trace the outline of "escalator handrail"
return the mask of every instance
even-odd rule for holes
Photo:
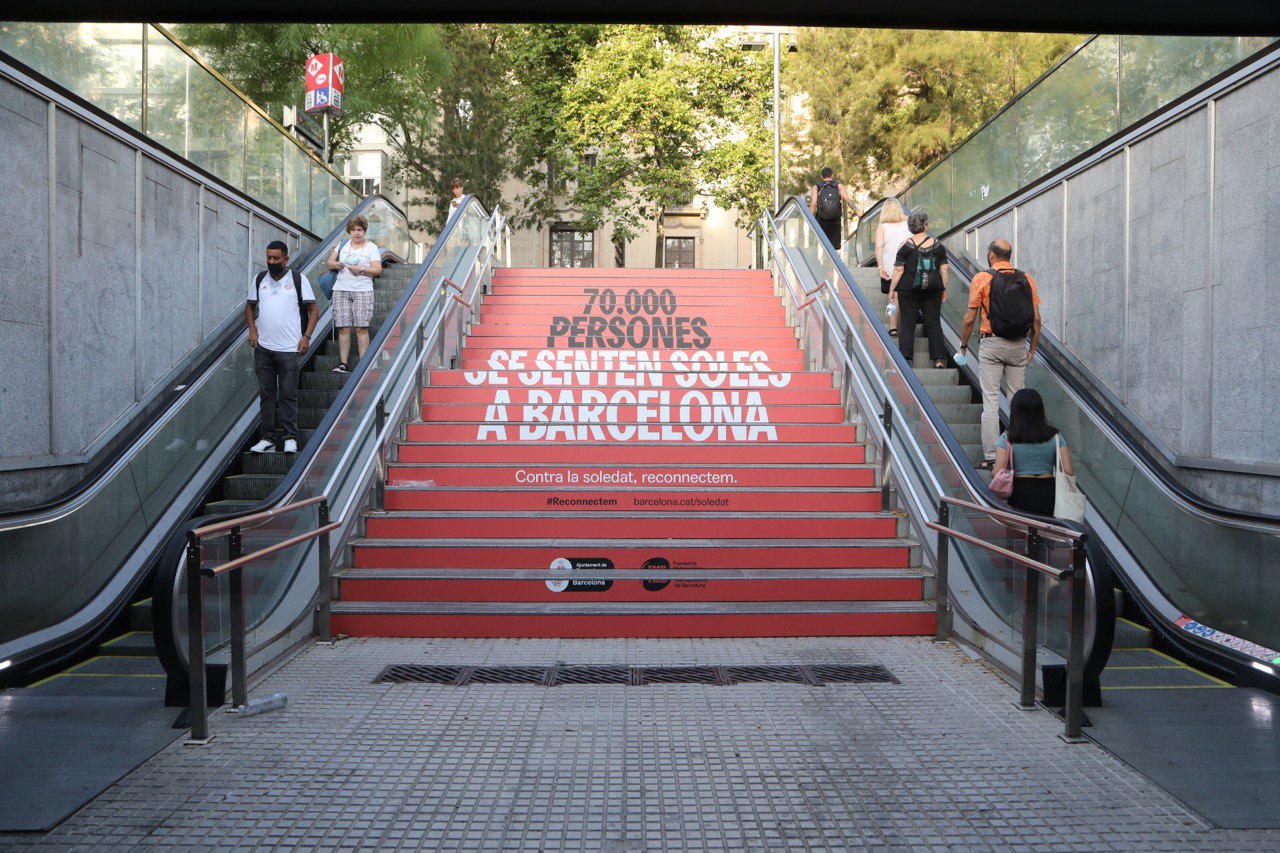
[[[1213,522],[1239,526],[1246,525],[1272,532],[1280,532],[1280,516],[1224,506],[1195,493],[1170,473],[1131,433],[1142,431],[1125,418],[1113,415],[1099,402],[1100,392],[1083,381],[1076,370],[1064,368],[1063,364],[1072,362],[1061,343],[1051,331],[1042,328],[1038,353],[1043,355],[1046,367],[1079,398],[1089,417],[1108,432],[1126,454],[1143,469],[1144,474],[1185,510]],[[968,268],[981,272],[985,269],[968,256],[946,247],[953,271],[957,272],[967,289],[973,277]],[[886,197],[870,207],[860,217],[865,220],[886,202]],[[945,232],[938,237],[939,243],[960,232],[960,227]]]
[[[1133,437],[1131,432],[1142,432],[1124,416],[1110,413],[1097,401],[1103,394],[1095,387],[1090,387],[1079,377],[1080,369],[1064,367],[1064,363],[1070,365],[1073,360],[1053,333],[1043,327],[1037,352],[1043,354],[1045,365],[1056,378],[1080,399],[1090,418],[1107,432],[1121,448],[1159,488],[1182,505],[1183,509],[1215,523],[1245,525],[1270,532],[1280,532],[1280,516],[1228,507],[1209,500],[1191,491],[1156,460],[1154,456]],[[954,269],[962,269],[961,276],[968,286],[973,278],[963,268],[969,266],[982,271],[972,258],[948,248],[947,252]]]
[[[171,392],[161,407],[147,416],[147,422],[103,460],[76,485],[62,495],[37,505],[0,513],[0,532],[54,522],[80,509],[106,486],[112,477],[131,462],[152,437],[165,427],[181,409],[180,402],[188,398],[198,382],[226,353],[247,338],[247,330],[238,311],[222,322],[224,328],[209,341],[198,363],[187,375],[181,391]],[[309,253],[294,268],[302,269],[312,264],[341,235],[350,219],[380,200],[404,214],[393,202],[377,195],[367,197]]]
[[[930,429],[947,452],[952,468],[960,475],[973,503],[1009,514],[1027,518],[1029,526],[1039,526],[1047,522],[1064,525],[1064,521],[1019,511],[998,500],[970,463],[959,443],[898,348],[881,323],[872,326],[924,414]],[[837,274],[868,318],[877,316],[867,298],[853,282],[853,276],[801,198],[793,196],[777,211],[779,216],[790,206],[794,206],[835,266]],[[1096,625],[1086,663],[1086,671],[1094,675],[1099,672],[1110,654],[1112,634],[1105,625]],[[1102,595],[1102,580],[1108,579],[1109,573],[1102,561],[1089,559],[1095,597]],[[926,505],[910,487],[909,478],[899,477],[900,482],[911,496],[922,521],[929,518],[937,508]],[[878,379],[884,399],[893,410],[898,423],[906,423],[892,393],[879,373],[871,370],[871,375]],[[774,216],[766,211],[763,217],[783,248],[793,269],[797,268],[789,249],[783,242]],[[883,440],[885,426],[872,414],[864,419],[868,427]],[[902,431],[905,440],[919,456],[925,453],[912,433]],[[839,308],[848,329],[855,327],[838,295],[833,301]],[[928,466],[923,467],[940,496],[947,492]],[[901,460],[892,442],[887,442],[887,450],[900,468]],[[858,336],[852,337],[865,356],[870,357]],[[1089,549],[1097,554],[1098,544],[1086,537]],[[852,355],[841,348],[843,358],[851,363]],[[826,304],[819,299],[817,303],[826,315]],[[862,384],[855,368],[853,375]]]
[[[457,212],[450,217],[438,238],[371,340],[365,354],[353,368],[339,394],[315,429],[312,437],[296,456],[287,474],[270,494],[250,507],[236,511],[195,516],[179,527],[162,551],[166,556],[180,553],[188,532],[199,527],[244,518],[291,500],[306,475],[314,464],[318,453],[334,424],[348,408],[362,378],[371,367],[397,322],[405,313],[409,303],[457,227],[466,219],[465,210],[470,204],[483,213],[484,207],[477,198],[469,194],[464,196]],[[172,592],[168,606],[153,607],[153,617],[158,621],[154,630],[158,656],[171,675],[185,677],[185,650],[177,640],[179,597],[176,592],[183,575],[181,560],[162,558],[155,588]],[[336,506],[333,518],[349,521]],[[488,218],[490,228],[499,214],[496,209]],[[253,627],[270,615],[269,611],[260,614]],[[159,623],[167,619],[168,626]]]

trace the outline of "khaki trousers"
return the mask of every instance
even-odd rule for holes
[[[981,338],[979,353],[979,378],[983,400],[983,410],[981,418],[981,433],[984,457],[994,461],[996,453],[996,441],[999,435],[999,403],[1002,379],[1011,395],[1024,387],[1027,361],[1027,343],[1026,339],[1012,340],[993,336]]]

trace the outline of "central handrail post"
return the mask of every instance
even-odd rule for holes
[[[851,359],[843,358],[844,363],[842,379],[841,398],[845,421],[851,418],[850,406],[852,399],[851,385],[853,380],[852,375]],[[853,329],[846,329],[844,336],[844,348],[846,354],[851,354],[853,350]]]
[[[233,708],[247,705],[246,627],[244,593],[243,568],[237,568],[230,572],[229,583],[231,635],[230,639],[231,655],[232,702]],[[231,561],[243,556],[243,543],[241,526],[236,526],[230,531],[228,539],[228,553]]]
[[[1024,570],[1024,607],[1022,631],[1021,689],[1019,706],[1024,710],[1035,709],[1036,673],[1038,638],[1040,572],[1027,566]],[[1044,562],[1043,553],[1044,546],[1038,531],[1034,527],[1028,531],[1026,539],[1026,555],[1029,559]]]
[[[950,537],[944,534],[938,537],[937,564],[935,579],[936,621],[934,642],[943,642],[949,637],[950,629],[949,586],[948,568]],[[949,527],[950,506],[944,501],[940,501],[938,511],[939,518],[938,523],[944,527]]]
[[[202,561],[202,547],[200,538],[189,530],[186,557],[188,620],[189,699],[188,715],[190,728],[189,744],[207,744],[210,739],[207,716],[207,687],[205,667],[203,592],[200,565]]]
[[[319,526],[322,530],[318,543],[318,563],[319,599],[316,629],[321,642],[328,643],[332,641],[331,622],[331,611],[332,589],[330,539],[329,531],[323,529],[330,523],[329,505],[326,497],[318,506],[318,518]]]
[[[891,507],[890,484],[890,446],[893,435],[893,410],[890,402],[887,398],[884,404],[882,418],[884,429],[884,437],[880,451],[880,471],[881,505],[882,511],[888,511]]]
[[[384,433],[387,417],[385,397],[380,397],[375,410],[375,432],[373,446],[373,451],[376,457],[374,489],[374,509],[378,511],[385,510],[385,454]]]
[[[1084,656],[1084,628],[1086,601],[1086,554],[1085,541],[1081,539],[1072,543],[1071,554],[1072,565],[1070,585],[1071,597],[1067,671],[1067,690],[1065,714],[1066,724],[1063,739],[1074,743],[1083,740],[1081,733],[1084,721],[1083,702]]]

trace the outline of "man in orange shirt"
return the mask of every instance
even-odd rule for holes
[[[1012,248],[1008,240],[996,239],[989,246],[987,256],[990,269],[974,276],[970,290],[968,309],[963,322],[960,353],[964,354],[978,314],[982,312],[978,373],[983,399],[981,426],[984,460],[978,467],[989,471],[994,465],[999,427],[999,402],[1002,379],[1007,385],[1010,396],[1024,387],[1026,366],[1034,356],[1040,335],[1041,322],[1038,293],[1032,277],[1011,265]]]

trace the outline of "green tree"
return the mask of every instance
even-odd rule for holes
[[[562,153],[559,159],[570,205],[581,211],[581,224],[590,230],[612,222],[615,239],[633,240],[643,220],[653,220],[657,227],[655,265],[662,266],[664,219],[667,208],[687,204],[699,193],[711,197],[721,208],[734,209],[747,221],[767,204],[769,188],[765,98],[769,71],[757,55],[741,51],[733,41],[699,28],[642,26],[609,26],[575,67],[575,76],[564,91],[554,150]]]
[[[440,27],[444,46],[450,58],[450,69],[438,80],[426,76],[414,78],[395,109],[379,120],[388,126],[392,146],[396,149],[390,174],[410,191],[410,207],[425,207],[432,211],[430,219],[413,221],[413,227],[437,231],[448,217],[449,183],[454,176],[463,178],[466,191],[477,196],[490,209],[501,200],[502,185],[512,172],[509,60],[503,51],[501,28],[495,25],[463,24]]]
[[[784,66],[784,79],[788,92],[803,96],[805,107],[788,122],[787,139],[797,140],[786,168],[789,188],[794,193],[806,189],[823,165],[830,165],[853,188],[881,194],[900,187],[950,150],[1082,39],[1075,35],[891,30],[803,28],[796,33],[797,51]]]
[[[304,68],[309,55],[334,52],[345,61],[346,86],[343,115],[330,118],[330,159],[350,144],[355,127],[368,123],[387,125],[389,119],[411,106],[414,93],[434,88],[448,68],[448,54],[438,27],[431,25],[311,24],[241,24],[182,24],[175,29],[178,36],[270,114],[278,118],[284,105],[302,106],[305,92]]]

